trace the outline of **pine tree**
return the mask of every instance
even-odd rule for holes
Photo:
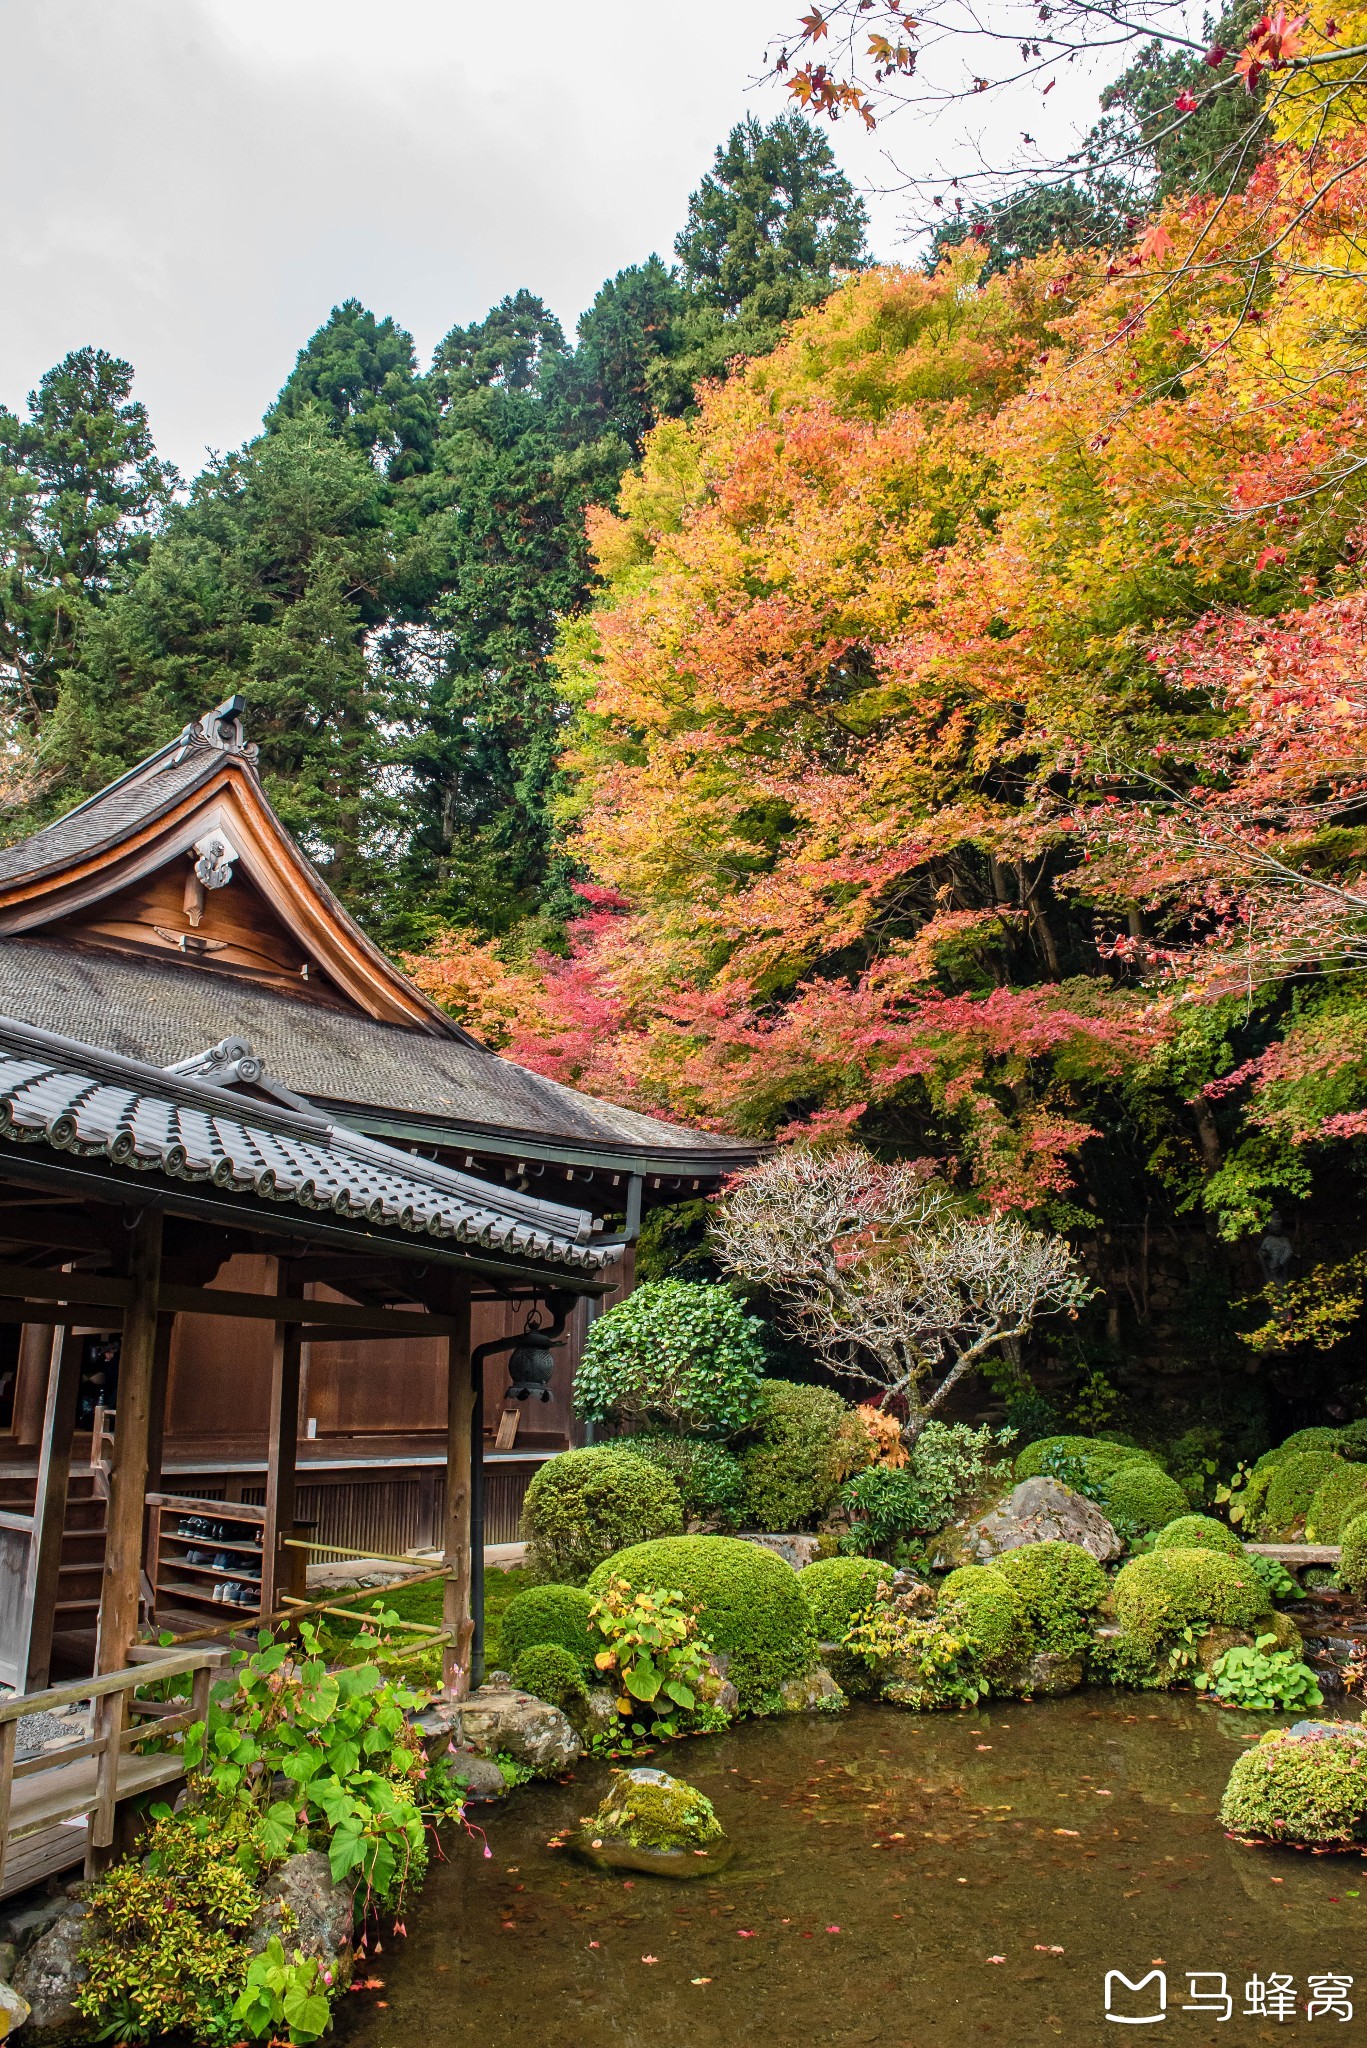
[[[80,626],[88,613],[129,580],[147,559],[153,528],[178,482],[175,470],[157,458],[146,409],[131,397],[133,366],[92,346],[66,355],[29,395],[26,420],[0,407],[0,684],[11,714],[33,736],[55,704],[63,668],[72,660]]]
[[[426,466],[432,450],[433,424],[430,395],[418,373],[413,339],[389,317],[381,321],[354,297],[337,306],[300,352],[290,376],[264,421],[269,430],[313,405],[323,408],[342,437],[396,480]]]

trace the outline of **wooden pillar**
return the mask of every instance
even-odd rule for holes
[[[299,1418],[301,1327],[297,1324],[276,1324],[273,1346],[261,1596],[262,1613],[269,1613],[280,1605],[280,1595],[293,1589],[297,1572],[296,1553],[281,1547],[293,1535],[296,1516],[296,1473]],[[287,1261],[277,1262],[277,1295],[290,1293],[291,1268]]]
[[[97,1672],[103,1674],[124,1668],[137,1629],[152,1396],[156,1348],[163,1222],[160,1210],[142,1209],[130,1236],[129,1278],[132,1293],[123,1318],[108,1529],[97,1647]]]
[[[57,1326],[53,1331],[36,1492],[33,1535],[26,1594],[30,1620],[26,1678],[20,1689],[36,1691],[48,1686],[68,1494],[70,1459],[77,1407],[83,1340],[69,1327]]]
[[[153,1368],[148,1456],[148,1492],[156,1492],[162,1489],[170,1361],[175,1321],[175,1316],[164,1314],[158,1316]]]
[[[449,1574],[444,1589],[444,1624],[454,1638],[443,1651],[444,1686],[456,1697],[464,1697],[470,1691],[475,1630],[474,1520],[472,1423],[476,1405],[471,1363],[469,1288],[462,1286],[452,1292],[447,1312],[457,1320],[459,1327],[447,1340],[448,1383],[445,1505],[442,1554]]]

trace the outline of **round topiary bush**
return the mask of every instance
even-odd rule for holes
[[[1230,1627],[1249,1631],[1270,1612],[1271,1602],[1265,1585],[1246,1563],[1217,1550],[1172,1548],[1136,1558],[1123,1566],[1114,1583],[1114,1609],[1123,1629],[1138,1641],[1152,1648],[1190,1627],[1202,1632],[1209,1627]]]
[[[537,1573],[558,1581],[580,1583],[607,1556],[629,1544],[683,1530],[682,1504],[677,1487],[666,1472],[642,1458],[609,1445],[587,1447],[562,1453],[541,1466],[528,1487],[521,1518],[521,1533],[528,1546],[527,1561]]]
[[[614,1445],[628,1450],[665,1470],[679,1489],[685,1521],[713,1521],[725,1532],[739,1527],[746,1516],[746,1478],[740,1459],[720,1442],[660,1433],[614,1440]]]
[[[1344,1528],[1340,1537],[1341,1551],[1338,1573],[1339,1584],[1359,1599],[1367,1597],[1367,1512],[1349,1521]]]
[[[1346,1524],[1367,1510],[1367,1465],[1356,1463],[1340,1463],[1326,1475],[1317,1488],[1306,1511],[1305,1526],[1306,1541],[1313,1543],[1333,1543],[1338,1541]]]
[[[742,1452],[747,1498],[746,1520],[750,1527],[770,1532],[790,1531],[816,1521],[832,1504],[854,1454],[854,1433],[865,1434],[840,1396],[830,1388],[771,1379],[762,1383],[752,1440]]]
[[[1016,1482],[1045,1475],[1056,1456],[1080,1457],[1093,1447],[1095,1440],[1084,1436],[1065,1434],[1037,1439],[1023,1448],[1015,1459],[1014,1471]]]
[[[591,1631],[589,1617],[593,1603],[591,1597],[579,1587],[562,1584],[547,1584],[532,1587],[514,1596],[504,1611],[500,1626],[498,1656],[503,1667],[509,1669],[524,1650],[552,1642],[571,1652],[586,1672],[593,1670],[595,1652],[603,1646]]]
[[[939,1612],[953,1633],[965,1639],[976,1664],[989,1679],[1020,1666],[1034,1646],[1023,1600],[1009,1579],[992,1565],[972,1565],[955,1570],[946,1577],[940,1589]]]
[[[798,1576],[798,1585],[810,1610],[819,1641],[826,1643],[843,1641],[855,1617],[874,1603],[878,1585],[894,1576],[891,1564],[855,1555],[819,1560],[806,1567]]]
[[[1334,1426],[1313,1426],[1293,1433],[1271,1452],[1263,1455],[1279,1463],[1288,1457],[1314,1450],[1341,1453],[1348,1431]]]
[[[1028,1628],[1037,1648],[1066,1655],[1084,1647],[1090,1638],[1090,1618],[1107,1594],[1107,1580],[1096,1560],[1080,1546],[1058,1540],[1023,1545],[994,1559],[992,1567],[1008,1581],[1022,1603]]]
[[[1258,1526],[1263,1535],[1270,1541],[1286,1540],[1305,1516],[1318,1488],[1341,1463],[1336,1453],[1325,1449],[1311,1449],[1285,1455],[1273,1466],[1262,1502]]]
[[[771,1551],[733,1538],[717,1536],[684,1536],[634,1545],[613,1555],[595,1569],[588,1583],[591,1594],[602,1589],[610,1578],[621,1578],[633,1589],[647,1587],[679,1593],[685,1603],[698,1609],[700,1630],[714,1651],[729,1658],[727,1675],[739,1693],[742,1710],[764,1712],[784,1680],[805,1674],[817,1660],[818,1641],[810,1609],[801,1591],[799,1575]]]
[[[1236,1760],[1222,1800],[1220,1818],[1227,1831],[1247,1839],[1325,1848],[1348,1845],[1367,1839],[1367,1744],[1351,1724],[1340,1734],[1296,1736],[1287,1730],[1272,1731]]]
[[[763,1325],[747,1313],[729,1286],[668,1280],[644,1283],[591,1325],[575,1380],[574,1395],[577,1412],[593,1421],[616,1420],[634,1428],[661,1426],[668,1430],[727,1438],[745,1428],[756,1416],[765,1360]]]
[[[1187,1514],[1190,1504],[1184,1489],[1152,1461],[1135,1459],[1119,1466],[1105,1479],[1099,1490],[1099,1501],[1104,1513],[1116,1528],[1122,1531],[1149,1531],[1161,1529],[1170,1522]]]
[[[580,1662],[572,1651],[554,1641],[529,1646],[514,1660],[509,1675],[514,1686],[557,1708],[582,1707],[588,1705],[588,1690]]]
[[[1211,1517],[1198,1514],[1185,1514],[1166,1524],[1159,1534],[1154,1547],[1156,1553],[1175,1548],[1190,1549],[1206,1549],[1221,1552],[1232,1557],[1243,1557],[1243,1547],[1239,1538],[1230,1528]]]

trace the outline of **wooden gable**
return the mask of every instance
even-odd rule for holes
[[[473,1042],[369,941],[295,845],[265,796],[237,717],[241,700],[229,700],[128,776],[17,848],[7,849],[0,875],[0,938],[42,937],[197,966],[252,979],[330,1007],[347,1007],[382,1022]]]

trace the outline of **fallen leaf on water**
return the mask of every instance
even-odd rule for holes
[[[652,1955],[644,1955],[641,1959],[644,1964],[653,1965],[657,1963],[658,1959]]]
[[[692,1984],[700,1986],[709,1984],[713,1981],[711,1977],[701,1976],[690,1980]]]
[[[755,1930],[739,1929],[737,1931],[739,1938],[753,1938]]]
[[[1063,1836],[1075,1838],[1079,1837],[1081,1831],[1060,1827],[1053,1830],[1055,1836]]]
[[[989,1957],[985,1960],[990,1964],[998,1965],[1005,1963],[1006,1959],[1003,1955],[994,1955]]]
[[[1152,1964],[1156,1966],[1165,1966],[1165,1959],[1161,1957],[1151,1959]]]
[[[825,1930],[828,1934],[839,1934],[843,1931],[840,1926],[835,1924],[828,1924]]]
[[[588,1947],[591,1949],[598,1949],[601,1945],[595,1940],[589,1942]]]
[[[992,1750],[992,1744],[980,1743],[976,1745],[977,1750],[981,1752]]]
[[[1041,1944],[1036,1943],[1034,1947],[1037,1952],[1055,1955],[1062,1955],[1065,1951],[1062,1946]]]

